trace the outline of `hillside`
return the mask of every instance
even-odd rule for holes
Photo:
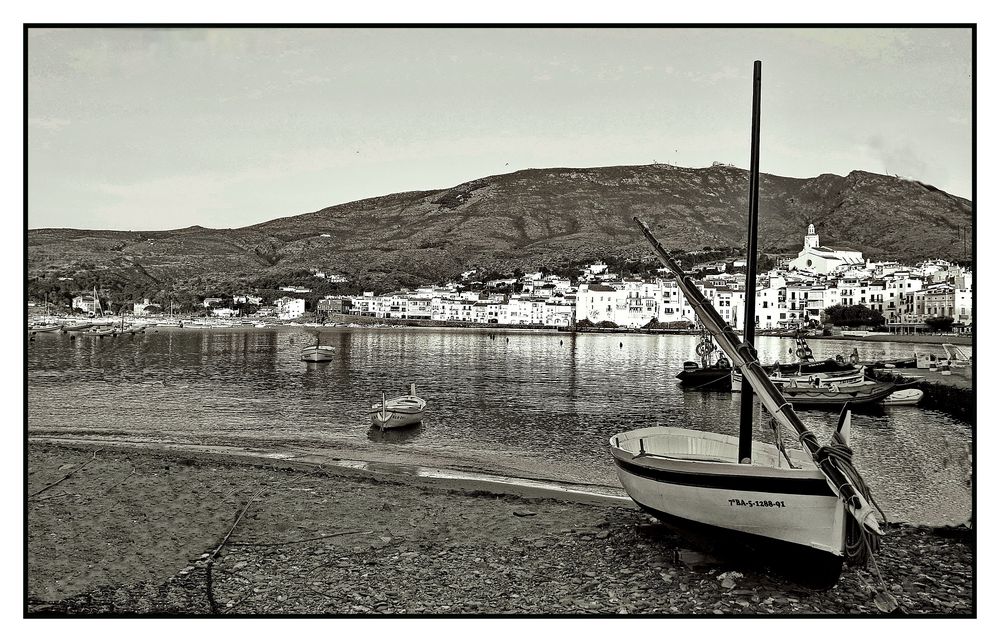
[[[134,232],[45,229],[28,231],[28,274],[72,272],[82,266],[172,288],[236,282],[269,274],[278,276],[309,268],[344,273],[355,282],[376,288],[438,281],[475,267],[510,270],[613,257],[631,258],[650,254],[630,218],[636,214],[647,221],[668,248],[696,249],[705,246],[741,246],[745,241],[748,171],[728,166],[695,169],[654,165],[574,169],[532,169],[474,180],[449,189],[394,194],[340,205],[238,229],[188,228],[168,231]],[[910,261],[925,258],[965,258],[958,230],[972,223],[972,203],[916,182],[856,170],[845,177],[827,174],[805,180],[761,174],[759,247],[799,250],[807,224],[815,223],[823,244],[851,246],[872,257]]]

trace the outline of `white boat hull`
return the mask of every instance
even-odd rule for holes
[[[882,401],[883,405],[917,405],[922,399],[924,395],[923,391],[916,389],[906,389],[895,391]]]
[[[822,386],[837,385],[850,385],[862,383],[864,379],[863,366],[857,366],[853,372],[812,373],[797,375],[773,375],[768,378],[779,387],[795,384],[802,386],[809,386],[817,378]],[[738,370],[734,370],[731,379],[733,392],[740,392],[742,387],[742,375]]]
[[[415,425],[423,421],[426,407],[426,402],[418,397],[409,395],[388,400],[383,404],[374,404],[371,408],[370,416],[373,425],[383,430]]]
[[[806,549],[842,559],[844,550],[846,519],[845,510],[824,476],[803,451],[788,451],[799,468],[777,467],[779,455],[773,446],[754,441],[753,465],[736,464],[738,441],[735,437],[676,428],[657,427],[626,432],[612,437],[611,444],[619,478],[630,497],[642,508],[653,514],[726,530]]]
[[[319,345],[321,346],[309,346],[301,350],[301,360],[309,362],[327,362],[333,360],[335,352],[335,348],[331,346]]]

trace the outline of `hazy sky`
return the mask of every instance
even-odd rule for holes
[[[858,169],[913,177],[965,198],[971,197],[971,31],[954,29],[615,29],[79,29],[31,30],[28,40],[29,227],[168,229],[190,226],[238,227],[368,197],[409,190],[446,188],[471,179],[533,167],[585,167],[659,162],[699,168],[718,161],[748,166],[752,60],[763,60],[761,172],[800,177]]]

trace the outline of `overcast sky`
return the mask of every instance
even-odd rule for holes
[[[763,60],[761,172],[801,178],[860,169],[916,178],[962,197],[971,197],[971,32],[956,29],[521,29],[108,29],[31,30],[28,40],[29,228],[171,229],[189,226],[239,227],[363,198],[410,190],[446,188],[471,179],[533,167],[587,167],[658,162],[699,168],[717,161],[748,166],[752,60]]]

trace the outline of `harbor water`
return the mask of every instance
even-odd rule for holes
[[[658,424],[738,434],[739,394],[682,390],[675,376],[685,360],[692,359],[699,336],[593,334],[429,328],[320,328],[282,327],[261,329],[149,329],[145,334],[105,338],[50,333],[38,335],[28,346],[28,436],[60,437],[272,448],[328,449],[350,459],[437,465],[585,484],[618,486],[607,440],[616,432]],[[893,407],[854,413],[852,441],[857,466],[890,520],[933,525],[963,522],[970,517],[971,427],[945,414],[916,407]],[[415,429],[382,433],[369,426],[368,407],[380,397],[404,394],[412,382],[428,404],[427,418]],[[862,360],[912,357],[913,344],[810,340],[814,354],[820,359],[857,350]],[[793,361],[794,342],[787,338],[757,337],[762,362]],[[804,410],[799,413],[808,427],[825,442],[838,419],[832,411]],[[315,342],[317,329],[322,342],[337,348],[333,362],[316,364],[299,361],[301,347]],[[758,427],[756,439],[774,441],[773,432]],[[935,346],[919,346],[919,350],[941,350]]]

